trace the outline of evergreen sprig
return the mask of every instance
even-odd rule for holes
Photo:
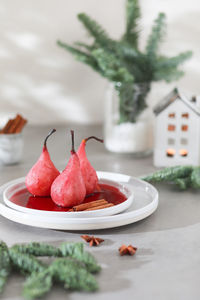
[[[156,60],[158,50],[160,43],[164,37],[166,24],[165,23],[166,17],[164,13],[160,13],[158,16],[158,17],[154,22],[154,24],[152,28],[152,31],[147,41],[146,49],[146,53],[150,60]]]
[[[140,9],[139,5],[138,0],[127,0],[126,5],[126,29],[125,34],[124,34],[122,39],[130,44],[135,48],[137,49],[138,45],[138,32],[139,34],[138,28],[137,28],[140,17]]]
[[[160,182],[169,184],[173,184],[181,190],[191,189],[195,189],[199,190],[200,188],[200,167],[188,166],[175,166],[173,167],[168,167],[154,173],[148,175],[142,178],[144,180],[148,182],[156,183],[160,183]]]
[[[27,244],[17,244],[8,249],[7,245],[2,241],[0,241],[0,294],[2,293],[8,278],[12,271],[18,271],[27,277],[27,279],[24,285],[23,295],[28,299],[37,299],[49,292],[55,283],[61,283],[65,289],[74,290],[94,291],[98,289],[98,285],[96,280],[92,273],[98,273],[101,269],[94,257],[88,252],[84,250],[84,245],[81,243],[72,243],[66,242],[57,247],[47,244],[35,242]],[[45,263],[37,257],[57,257],[50,263]]]
[[[119,95],[119,101],[120,123],[127,122],[136,122],[138,117],[143,110],[147,107],[146,102],[146,96],[150,89],[151,83],[153,81],[163,80],[167,82],[178,79],[185,74],[183,71],[178,69],[181,64],[191,57],[192,53],[191,51],[184,52],[171,58],[159,55],[159,47],[165,35],[166,23],[166,17],[164,13],[160,13],[155,20],[146,45],[144,53],[138,49],[139,30],[138,25],[140,18],[140,9],[138,0],[126,0],[126,27],[121,39],[117,40],[111,39],[105,29],[88,15],[84,13],[78,14],[78,18],[93,39],[92,44],[77,42],[72,46],[58,40],[58,45],[70,52],[78,60],[88,65],[102,76],[113,82],[116,90]],[[141,91],[138,93],[138,86]]]

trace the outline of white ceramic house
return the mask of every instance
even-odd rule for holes
[[[156,116],[154,138],[154,166],[161,167],[179,165],[200,165],[200,99],[193,97],[192,100],[188,100],[185,96],[180,94],[178,90],[176,88],[153,109]]]

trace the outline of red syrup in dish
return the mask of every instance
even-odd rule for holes
[[[10,201],[17,205],[32,209],[50,211],[54,211],[58,212],[59,211],[64,212],[69,210],[71,208],[62,207],[58,206],[52,201],[51,197],[42,197],[34,196],[29,193],[27,189],[24,189],[19,191],[12,195],[10,199]],[[99,192],[97,191],[92,194],[87,196],[84,201],[83,203],[86,203],[100,199],[104,199],[108,201],[109,203],[113,203],[115,205],[119,204],[125,201],[128,198],[122,193],[121,193],[119,189],[113,186],[108,185],[104,184],[99,184],[101,191]]]

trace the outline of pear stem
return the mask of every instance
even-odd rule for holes
[[[56,129],[52,129],[46,137],[44,141],[44,147],[46,148],[47,141],[50,136],[56,131]]]
[[[74,130],[71,130],[72,146],[71,153],[75,153],[74,142]]]
[[[91,139],[94,139],[102,143],[105,141],[102,139],[100,139],[95,136],[91,136],[87,138],[86,137],[85,142],[86,142]]]

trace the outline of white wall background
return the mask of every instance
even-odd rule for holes
[[[0,122],[3,123],[8,115],[20,112],[32,123],[58,123],[67,122],[98,123],[102,122],[104,113],[103,109],[104,95],[106,80],[100,77],[86,66],[78,62],[68,53],[55,45],[58,38],[69,43],[79,40],[88,41],[88,36],[75,16],[80,12],[86,12],[101,23],[113,38],[117,38],[122,34],[124,27],[124,8],[125,0],[41,0],[0,0]],[[173,55],[186,50],[194,50],[193,58],[184,65],[186,75],[180,80],[169,85],[160,82],[153,85],[149,100],[152,105],[167,93],[176,85],[188,92],[194,94],[200,94],[200,0],[141,0],[142,19],[140,26],[142,31],[141,38],[141,47],[143,49],[153,21],[159,12],[165,12],[167,16],[167,34],[161,50],[164,54]]]

